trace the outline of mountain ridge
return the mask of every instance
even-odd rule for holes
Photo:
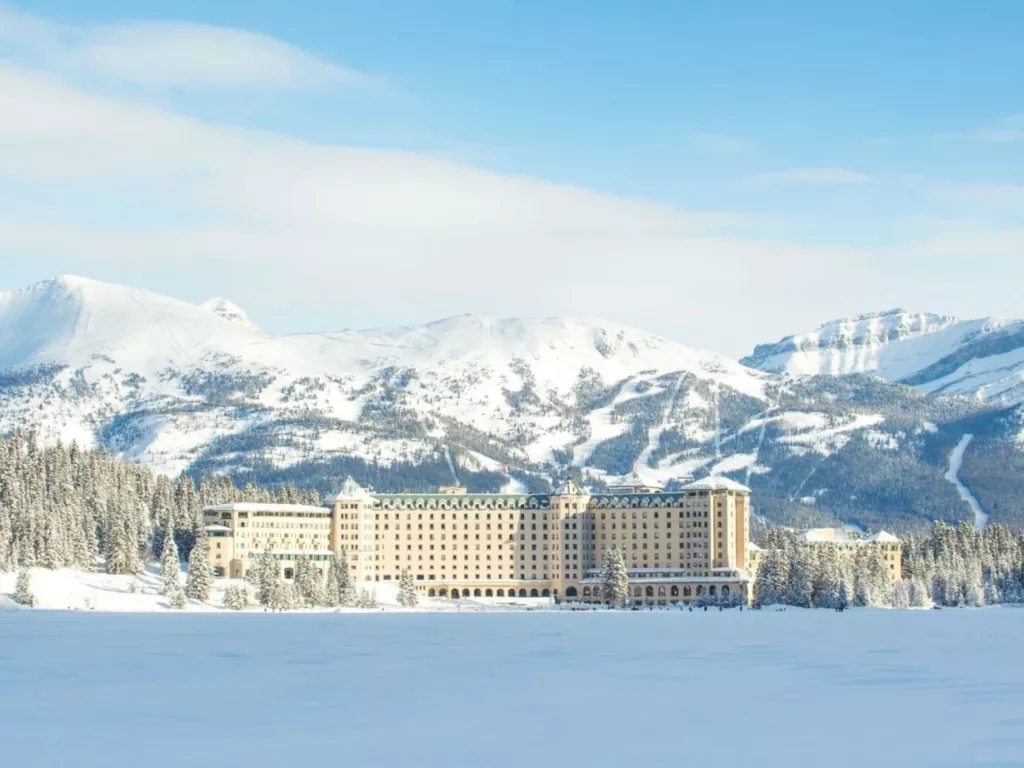
[[[347,473],[379,489],[425,489],[458,481],[476,490],[545,489],[569,476],[598,487],[635,472],[645,481],[675,487],[687,479],[720,474],[752,486],[764,519],[797,524],[843,521],[901,529],[937,519],[971,519],[972,514],[945,476],[949,453],[967,431],[976,435],[965,454],[962,478],[997,521],[1012,516],[1019,454],[1020,413],[1004,403],[928,393],[935,376],[919,388],[862,374],[793,376],[755,369],[713,352],[698,350],[644,331],[592,318],[491,318],[457,315],[420,326],[273,335],[258,329],[239,307],[224,300],[194,304],[136,289],[68,276],[0,296],[0,430],[35,427],[46,440],[76,440],[167,473],[232,474],[238,482],[294,483],[328,489]],[[885,333],[886,343],[904,343],[910,336]],[[926,359],[932,366],[949,357],[941,354]]]

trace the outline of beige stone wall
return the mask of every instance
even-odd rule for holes
[[[745,493],[700,490],[669,494],[629,494],[594,497],[581,493],[544,498],[461,494],[386,495],[338,500],[322,512],[206,512],[207,522],[229,526],[233,550],[221,556],[225,568],[242,575],[267,545],[279,551],[345,551],[354,576],[361,581],[395,581],[408,570],[422,594],[470,590],[470,596],[497,596],[497,591],[557,596],[582,595],[586,585],[608,549],[622,550],[628,569],[672,571],[680,594],[685,580],[693,587],[701,578],[704,590],[715,584],[716,568],[746,569],[748,563],[749,503]]]

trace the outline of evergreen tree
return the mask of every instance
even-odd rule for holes
[[[357,604],[357,607],[364,609],[376,609],[379,607],[375,590],[364,589],[360,591]]]
[[[281,611],[289,610],[300,607],[301,599],[294,585],[286,582],[280,579],[276,579],[270,583],[269,592],[269,597],[266,605],[273,610]]]
[[[894,608],[910,608],[910,592],[908,582],[904,580],[900,580],[893,583],[891,589],[891,594],[889,600],[889,604]]]
[[[356,601],[356,594],[355,587],[347,561],[346,552],[343,550],[336,553],[329,566],[324,604],[329,605],[347,607],[353,606]]]
[[[257,589],[257,601],[262,605],[270,607],[272,602],[275,598],[275,593],[279,580],[279,564],[268,546],[259,557],[249,573],[250,580]]]
[[[807,608],[812,606],[816,558],[811,546],[802,542],[793,542],[790,551],[790,564],[787,583],[786,602],[790,605]]]
[[[326,604],[325,592],[321,584],[321,572],[307,557],[303,556],[296,561],[294,584],[300,604],[309,607]]]
[[[169,597],[180,589],[180,564],[177,548],[172,531],[169,527],[165,532],[161,562],[161,574],[163,581],[161,593]]]
[[[408,570],[402,572],[400,579],[398,598],[398,605],[408,608],[412,608],[416,606],[418,602],[418,597],[412,575]]]
[[[814,605],[821,608],[838,608],[840,590],[843,579],[843,570],[838,551],[835,547],[827,546],[816,547],[817,565],[817,570],[815,578],[814,597]]]
[[[176,588],[172,588],[168,595],[168,604],[170,608],[177,610],[185,609],[188,605],[188,601],[182,589],[179,584]]]
[[[841,610],[845,610],[850,605],[849,592],[847,586],[847,582],[844,578],[840,585],[837,606],[835,606]]]
[[[233,610],[243,610],[248,604],[248,597],[247,590],[242,586],[233,585],[228,587],[225,591],[223,599],[223,607]]]
[[[36,603],[35,598],[31,591],[30,576],[27,569],[21,569],[18,574],[16,584],[16,589],[13,598],[15,602],[21,605],[29,607],[34,607]]]
[[[782,546],[772,546],[766,549],[756,578],[754,587],[756,604],[764,606],[786,603],[786,592],[789,581],[789,554],[788,549]]]
[[[205,536],[195,543],[189,555],[185,589],[187,597],[194,600],[205,601],[209,599],[213,583],[213,573],[209,558],[209,543]]]
[[[614,607],[623,606],[627,601],[629,594],[628,572],[622,552],[617,549],[610,549],[605,551],[602,564],[602,594],[605,602]]]

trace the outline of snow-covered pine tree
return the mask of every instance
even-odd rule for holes
[[[294,585],[279,579],[275,579],[270,586],[268,602],[266,604],[270,609],[280,611],[289,610],[301,607],[301,599]]]
[[[364,588],[360,591],[357,604],[357,607],[364,609],[376,609],[379,607],[377,599],[376,591]]]
[[[602,562],[602,594],[605,602],[613,607],[623,606],[627,601],[629,594],[628,572],[622,552],[617,549],[610,549],[605,551]]]
[[[838,607],[840,585],[843,579],[842,568],[838,552],[834,546],[816,547],[817,565],[814,590],[814,603],[816,607],[825,608],[834,608]]]
[[[168,478],[162,474],[154,483],[154,490],[150,503],[150,518],[154,523],[155,539],[151,548],[154,554],[162,559],[168,533],[174,534],[174,517],[173,492]]]
[[[850,603],[849,592],[847,585],[847,581],[844,577],[840,585],[837,604],[837,608],[844,610],[849,607]]]
[[[226,588],[223,598],[223,607],[233,610],[243,610],[248,604],[248,594],[245,587],[237,585],[233,585]]]
[[[756,604],[764,606],[786,603],[786,591],[789,581],[789,551],[785,546],[772,546],[765,548],[754,586]]]
[[[186,594],[191,600],[208,601],[213,583],[213,572],[209,558],[209,543],[206,537],[201,537],[193,546],[189,555],[185,589]]]
[[[331,606],[352,607],[356,602],[356,591],[347,561],[346,552],[343,550],[334,554],[328,570],[325,604]]]
[[[790,551],[790,563],[786,595],[786,602],[790,605],[807,608],[812,606],[816,558],[812,547],[806,543],[797,541],[792,543]]]
[[[891,607],[904,609],[910,607],[910,594],[908,582],[902,579],[892,583],[889,600]]]
[[[274,591],[280,579],[278,562],[268,547],[259,557],[249,573],[249,578],[257,590],[257,600],[261,605],[269,606],[274,598]]]
[[[299,603],[307,607],[325,604],[326,598],[321,582],[322,577],[319,569],[305,556],[297,558],[294,575],[294,584]]]
[[[169,607],[176,610],[186,609],[188,601],[180,585],[173,589],[167,594]]]
[[[165,530],[161,560],[161,575],[164,582],[160,593],[170,597],[180,588],[180,564],[177,547],[174,538],[172,529],[168,526]]]
[[[398,598],[397,598],[399,605],[408,608],[412,608],[416,606],[418,602],[418,597],[412,575],[408,570],[402,572],[400,579]]]
[[[31,591],[30,576],[27,569],[23,569],[18,572],[15,592],[13,598],[16,603],[28,607],[34,607],[36,603],[35,598]]]

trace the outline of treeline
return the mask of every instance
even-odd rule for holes
[[[902,579],[891,579],[889,565],[876,545],[863,545],[848,553],[828,544],[810,544],[798,540],[794,532],[780,529],[768,530],[763,537],[763,556],[755,584],[755,602],[761,605],[783,604],[804,607],[843,608],[850,605],[907,608],[975,606],[1024,603],[1024,532],[1014,535],[1005,524],[989,524],[981,533],[966,523],[952,525],[939,521],[934,524],[929,535],[921,537],[910,536],[904,540],[901,565]]]
[[[110,573],[138,573],[146,560],[161,555],[168,529],[182,558],[187,558],[203,525],[202,508],[209,505],[246,501],[320,504],[317,491],[301,491],[292,486],[283,486],[274,491],[254,485],[236,489],[230,478],[203,480],[197,485],[185,474],[175,482],[144,468],[122,462],[103,451],[86,451],[73,444],[42,447],[34,434],[17,431],[6,440],[0,440],[0,571],[12,571],[21,567],[72,568],[89,571],[103,566]]]
[[[848,554],[831,545],[812,544],[799,540],[793,530],[769,529],[762,538],[763,555],[755,583],[754,600],[758,606],[779,605],[841,609],[851,606],[889,606],[899,603],[896,584],[892,581],[888,564],[878,547],[870,545],[861,546]]]
[[[921,595],[916,604],[933,604],[943,606],[979,606],[989,604],[1024,604],[1024,531],[1014,535],[1008,526],[997,523],[989,524],[980,532],[965,522],[954,526],[937,521],[928,537],[910,537],[905,541],[903,551],[903,574],[913,596]]]

